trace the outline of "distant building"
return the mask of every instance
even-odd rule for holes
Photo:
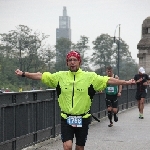
[[[70,18],[71,17],[67,16],[67,11],[66,7],[63,7],[63,16],[59,16],[59,28],[56,29],[56,42],[57,44],[57,40],[60,38],[65,38],[69,40],[70,42],[71,40],[71,35],[70,22]],[[60,55],[59,57],[59,51],[60,50],[56,49],[56,62],[60,61],[59,60]]]
[[[63,7],[63,16],[59,16],[59,28],[56,29],[56,43],[58,39],[64,37],[62,38],[66,38],[70,40],[71,42],[71,35],[70,22],[70,18],[71,17],[67,16],[67,11],[66,7]]]
[[[139,50],[139,54],[138,52],[137,56],[139,59],[139,66],[141,66],[145,68],[146,72],[146,73],[150,75],[150,17],[148,17],[143,21],[142,28],[142,34],[141,39],[138,44],[137,47],[137,49]]]

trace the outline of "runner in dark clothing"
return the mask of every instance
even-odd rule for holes
[[[140,119],[144,119],[143,115],[144,103],[147,93],[147,87],[149,78],[147,74],[145,74],[145,69],[142,67],[139,68],[139,73],[134,76],[134,80],[135,80],[137,85],[137,89],[135,98],[137,99],[139,112],[139,117]]]

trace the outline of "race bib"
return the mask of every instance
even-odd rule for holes
[[[75,127],[82,127],[82,116],[70,116],[68,117],[67,118],[67,123],[72,126]]]
[[[114,87],[107,87],[108,93],[114,93]]]

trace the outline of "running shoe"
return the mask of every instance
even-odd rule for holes
[[[139,119],[144,119],[144,117],[142,116],[140,116]]]
[[[109,125],[108,126],[108,127],[112,127],[113,126],[113,122],[111,121]]]
[[[140,114],[139,117],[139,119],[144,119],[143,114]]]

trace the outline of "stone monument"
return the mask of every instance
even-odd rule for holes
[[[137,56],[139,59],[139,64],[140,68],[141,66],[145,68],[146,74],[150,75],[150,17],[148,17],[143,21],[142,28],[142,34],[141,39],[138,44],[137,47],[137,49],[139,50],[139,54],[138,52]]]

